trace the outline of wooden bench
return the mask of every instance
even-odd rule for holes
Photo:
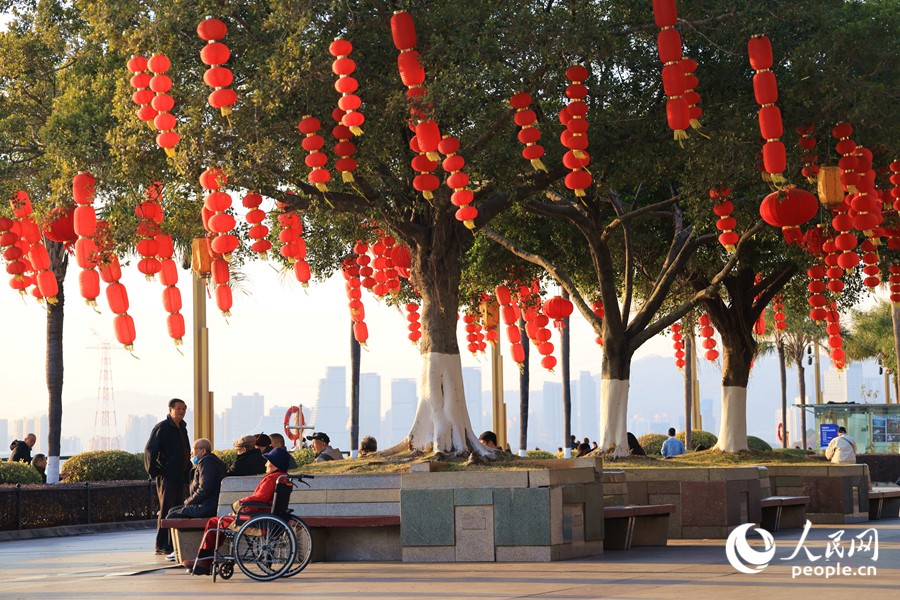
[[[889,489],[881,490],[875,489],[869,491],[868,495],[869,499],[869,520],[875,520],[886,518],[900,518],[900,489]]]
[[[806,521],[806,507],[810,500],[810,496],[774,496],[761,499],[761,527],[770,532],[775,532],[781,529],[802,528]]]
[[[675,512],[676,508],[675,504],[665,504],[661,505],[625,505],[604,507],[604,524],[605,528],[604,543],[604,550],[627,550],[635,546],[666,546],[668,539],[668,520],[670,515]]]

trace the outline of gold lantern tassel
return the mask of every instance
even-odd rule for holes
[[[700,129],[701,125],[698,119],[690,119],[690,124],[693,129]]]
[[[363,131],[360,127],[356,126],[352,126],[348,129],[356,136],[361,136],[363,133]]]
[[[546,167],[543,163],[539,158],[537,158],[530,161],[533,167],[537,170],[541,170],[545,172],[549,173],[548,169]]]
[[[574,192],[575,196],[578,197],[585,197],[586,195],[584,191],[584,189],[575,189]]]
[[[146,281],[151,282],[155,280],[155,276],[151,274],[147,274],[149,275],[145,275],[145,277]]]
[[[780,172],[774,174],[770,174],[772,183],[777,186],[784,185],[787,181]]]
[[[351,171],[346,171],[342,172],[342,180],[346,183],[354,183],[355,181],[353,175]]]
[[[323,183],[317,183],[315,185],[318,190],[322,192],[328,192],[327,184]]]
[[[429,191],[425,190],[427,191],[423,191],[423,195],[425,199],[429,200],[429,201],[433,199],[433,194]]]
[[[176,156],[176,151],[174,147],[170,147],[172,148],[165,148],[165,152],[169,158],[175,158]]]
[[[468,220],[464,221],[464,224],[468,229],[473,230],[475,229],[475,224],[473,220]]]
[[[55,296],[51,296],[51,297],[44,298],[48,304],[53,305],[57,304],[58,302],[57,298]]]
[[[426,155],[429,159],[436,162],[440,161],[440,154],[437,152],[427,152]]]
[[[223,117],[227,117],[232,114],[232,110],[230,106],[222,106],[220,110]],[[229,120],[229,124],[231,124],[230,119]]]
[[[181,338],[176,338],[174,341],[174,342],[176,346],[180,346],[183,345],[183,339]]]
[[[144,121],[148,126],[151,130],[156,131],[155,125],[153,124],[153,120],[147,120],[149,121]]]
[[[574,148],[573,153],[573,154],[575,158],[582,159],[586,158],[586,157],[585,153],[580,150]]]
[[[735,246],[733,245],[725,245],[724,248],[725,246],[726,251],[730,253],[734,253],[735,251]]]

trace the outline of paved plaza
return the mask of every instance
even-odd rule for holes
[[[775,533],[776,557],[764,571],[754,574],[740,574],[726,561],[725,540],[676,540],[664,548],[637,548],[624,552],[609,552],[601,557],[553,563],[503,563],[409,564],[393,562],[313,563],[297,577],[269,582],[253,582],[238,571],[231,580],[213,583],[210,577],[193,577],[152,553],[154,531],[120,532],[0,543],[0,597],[4,600],[138,598],[194,599],[264,597],[268,598],[379,599],[477,599],[482,600],[525,598],[591,599],[596,598],[721,600],[729,598],[790,598],[794,600],[896,599],[900,594],[900,520],[895,519],[843,526],[813,525],[803,547],[822,557],[811,563],[803,550],[793,560],[779,560],[793,555],[803,530],[791,530]],[[792,579],[792,567],[838,565],[845,567],[875,566],[878,573],[868,576],[802,576]],[[873,561],[871,552],[848,557],[849,540],[872,526],[878,530],[878,560]],[[830,536],[843,529],[843,559],[823,557]],[[763,549],[762,541],[750,541],[754,549]]]

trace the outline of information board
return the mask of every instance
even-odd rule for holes
[[[820,432],[821,448],[826,448],[831,440],[838,436],[838,424],[820,424]]]

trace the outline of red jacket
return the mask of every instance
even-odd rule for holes
[[[273,503],[276,486],[278,478],[286,474],[285,472],[277,471],[267,475],[260,481],[253,494],[240,500],[241,503],[248,502],[259,502],[271,505]],[[251,507],[247,507],[243,512],[252,512],[265,511],[269,509]]]

